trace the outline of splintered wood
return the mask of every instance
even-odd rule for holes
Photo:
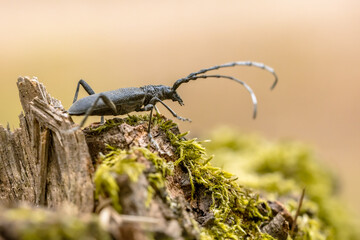
[[[30,203],[32,205],[43,205],[54,208],[62,207],[67,204],[80,212],[92,212],[94,205],[92,175],[94,171],[85,138],[81,131],[69,131],[74,127],[74,123],[64,110],[60,102],[49,95],[46,91],[45,87],[34,78],[20,77],[17,83],[20,99],[24,113],[20,115],[20,128],[13,131],[0,125],[0,200],[6,203],[21,201]]]

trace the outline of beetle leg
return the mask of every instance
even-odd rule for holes
[[[180,116],[177,115],[170,107],[166,105],[163,101],[156,97],[152,98],[150,101],[150,103],[153,103],[153,106],[156,102],[160,102],[163,106],[165,106],[170,113],[175,117],[180,120],[184,121],[188,121],[191,122],[191,119],[184,118]]]
[[[91,95],[95,94],[94,90],[92,89],[88,83],[87,83],[82,79],[78,81],[77,87],[75,93],[74,100],[73,98],[73,103],[76,102],[76,101],[78,97],[79,90],[80,84],[88,94]]]
[[[155,111],[159,114],[160,114],[160,112],[156,106],[154,104]]]
[[[152,145],[154,145],[156,149],[157,150],[161,153],[159,146],[154,139],[151,133],[151,128],[153,109],[156,108],[155,105],[158,102],[162,103],[172,114],[175,117],[181,120],[186,121],[192,121],[189,119],[183,118],[177,115],[173,110],[157,97],[155,97],[151,99],[149,104],[148,104],[143,108],[137,111],[148,111],[150,110],[149,124],[148,127],[148,136]]]
[[[96,99],[92,104],[91,106],[86,112],[82,121],[81,122],[79,127],[81,128],[84,124],[89,115],[91,115],[91,114],[95,108],[99,100],[102,99],[105,104],[113,111],[114,115],[117,115],[117,111],[116,106],[112,100],[111,100],[105,95],[101,93],[100,93],[98,97]]]
[[[88,94],[91,95],[95,94],[94,90],[91,88],[89,84],[82,79],[80,79],[77,85],[76,92],[75,90],[75,95],[73,101],[73,103],[77,101],[79,90],[80,84]],[[103,124],[104,122],[104,116],[101,116],[101,120],[100,123]]]
[[[140,112],[147,111],[151,110],[151,107],[154,107],[156,112],[159,114],[160,114],[160,112],[156,106],[151,104],[147,104],[149,105],[146,105],[146,108],[144,107],[137,110],[136,111],[136,112]]]

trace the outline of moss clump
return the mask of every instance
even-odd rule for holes
[[[13,237],[10,239],[20,239],[27,240],[38,239],[40,240],[55,239],[81,240],[102,239],[106,240],[111,238],[99,225],[97,218],[94,216],[84,219],[80,219],[70,215],[62,214],[57,214],[57,213],[42,209],[33,209],[21,207],[21,208],[1,210],[0,219],[1,217],[0,225],[2,236]]]
[[[95,197],[98,198],[101,196],[110,198],[113,206],[118,212],[121,212],[121,207],[119,201],[119,195],[120,189],[115,179],[120,175],[127,175],[131,181],[135,182],[145,169],[145,164],[137,162],[137,161],[140,156],[144,157],[150,161],[154,165],[156,172],[145,174],[149,182],[148,191],[148,198],[144,205],[149,206],[150,203],[155,191],[165,186],[164,180],[167,175],[172,173],[173,165],[172,163],[168,163],[163,159],[159,157],[155,154],[144,148],[135,148],[128,150],[122,150],[108,146],[109,153],[100,157],[99,164],[94,176],[95,188]]]
[[[173,167],[179,167],[188,174],[190,184],[189,199],[191,203],[201,200],[200,194],[210,196],[212,203],[208,210],[213,214],[214,218],[210,224],[206,224],[201,230],[201,239],[273,239],[269,235],[261,233],[260,226],[271,218],[269,206],[255,194],[241,185],[247,186],[262,192],[267,199],[274,200],[280,199],[293,217],[299,204],[296,196],[300,195],[302,188],[306,187],[306,196],[297,223],[298,228],[290,239],[360,239],[357,230],[351,223],[352,217],[347,213],[343,203],[336,196],[337,185],[333,174],[322,165],[308,147],[302,144],[291,142],[270,143],[258,137],[240,135],[232,130],[222,130],[215,133],[212,138],[212,142],[207,145],[207,150],[217,155],[213,162],[216,166],[221,166],[235,173],[237,177],[217,167],[212,166],[203,144],[193,139],[188,141],[184,137],[187,133],[175,134],[176,124],[158,115],[153,118],[152,126],[157,126],[165,132],[171,143],[175,147],[178,158],[174,163],[169,163],[146,149],[132,149],[128,151],[122,151],[115,149],[101,159],[102,162],[96,174],[102,176],[95,179],[97,195],[103,195],[112,199],[114,206],[118,203],[118,188],[114,179],[114,173],[137,176],[144,171],[144,165],[136,162],[139,153],[153,163],[155,170],[145,173],[149,182],[148,197],[145,204],[149,205],[156,191],[165,187],[165,177],[172,172]],[[136,116],[124,121],[135,125],[145,122],[149,116]],[[108,127],[114,126],[115,122],[109,122]],[[122,209],[117,205],[118,210]]]
[[[231,129],[220,129],[212,134],[212,142],[206,145],[209,151],[217,156],[213,164],[232,170],[239,177],[238,182],[245,185],[261,191],[269,198],[276,199],[282,199],[285,205],[294,217],[298,205],[297,199],[291,196],[299,196],[303,188],[306,187],[306,197],[303,204],[298,221],[299,230],[294,239],[360,239],[359,232],[352,222],[354,218],[347,212],[346,205],[336,195],[337,185],[334,175],[317,158],[308,146],[299,143],[286,141],[274,143],[265,140],[255,136],[242,135]]]
[[[140,151],[146,159],[150,161],[154,166],[156,170],[160,173],[162,177],[167,177],[165,176],[170,175],[173,173],[174,165],[172,162],[168,162],[164,159],[158,156],[157,154],[153,153],[147,149],[145,148],[133,148],[136,150]]]
[[[154,196],[156,192],[161,190],[160,189],[165,189],[165,180],[166,176],[174,174],[173,173],[174,166],[172,162],[166,162],[166,160],[151,152],[147,149],[143,148],[135,148],[142,153],[144,157],[150,161],[151,161],[154,166],[156,171],[154,172],[148,172],[146,175],[147,179],[149,182],[148,190],[147,195],[147,199],[145,203],[145,207],[149,207]]]
[[[267,207],[267,204],[260,200],[258,196],[247,189],[239,185],[236,181],[237,177],[217,167],[213,167],[209,162],[212,158],[207,156],[206,151],[201,142],[196,141],[196,139],[186,140],[183,138],[187,133],[175,135],[171,129],[177,125],[171,121],[164,121],[159,124],[161,129],[165,131],[173,146],[175,146],[178,157],[174,164],[182,166],[188,171],[191,187],[191,198],[193,198],[197,187],[205,190],[205,194],[210,194],[212,199],[212,204],[210,210],[214,215],[214,223],[209,227],[202,228],[201,239],[273,239],[269,235],[261,233],[259,228],[260,224],[269,219],[269,215],[260,213],[259,208],[260,205]]]
[[[260,225],[269,219],[270,210],[265,202],[259,199],[258,195],[243,187],[238,184],[235,176],[217,167],[214,167],[209,163],[212,158],[207,156],[206,151],[201,142],[195,141],[197,139],[187,140],[183,137],[188,133],[178,134],[174,133],[177,126],[175,123],[159,115],[155,115],[152,122],[153,126],[157,126],[165,132],[171,143],[175,147],[178,158],[174,163],[168,162],[147,150],[142,148],[135,148],[128,151],[123,151],[116,149],[112,149],[108,154],[101,158],[101,163],[95,175],[96,193],[97,196],[101,195],[111,198],[114,206],[120,211],[118,195],[120,189],[115,185],[114,173],[119,174],[128,174],[126,171],[134,172],[136,177],[144,170],[144,166],[136,161],[136,156],[139,152],[154,164],[156,171],[147,173],[147,178],[149,182],[148,197],[145,204],[149,205],[155,191],[165,186],[164,177],[171,173],[174,166],[178,166],[187,172],[190,180],[191,190],[191,199],[200,198],[198,189],[201,189],[201,193],[209,196],[212,203],[209,210],[214,216],[212,223],[201,229],[201,239],[272,239],[270,235],[265,234],[260,231]],[[129,120],[122,120],[119,124],[123,122],[128,122],[135,125],[147,120],[148,116],[131,116]],[[108,128],[117,125],[117,123],[108,121]]]
[[[116,126],[120,125],[124,123],[134,126],[149,122],[149,115],[129,115],[125,118],[115,118],[104,121],[106,122],[96,127],[90,127],[89,131],[91,132],[100,133],[104,131],[106,131]],[[177,124],[176,124],[170,120],[168,120],[163,116],[157,113],[153,116],[152,121],[152,126],[161,125],[160,127],[163,129],[169,129],[169,126],[173,127],[177,127]]]
[[[113,207],[119,212],[121,212],[121,207],[119,201],[119,193],[120,189],[116,181],[117,176],[120,175],[125,174],[129,177],[131,181],[136,181],[145,168],[144,164],[140,163],[136,161],[138,157],[134,152],[134,150],[127,151],[109,147],[110,152],[104,156],[100,157],[100,164],[97,169],[94,177],[95,189],[95,197],[98,198],[99,196],[108,197],[111,199]]]

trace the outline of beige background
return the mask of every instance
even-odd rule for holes
[[[0,1],[0,124],[9,122],[11,127],[18,127],[17,116],[21,110],[15,82],[19,75],[37,76],[45,84],[52,95],[61,100],[66,108],[70,107],[77,81],[82,77],[98,92],[117,88],[150,84],[160,84],[171,85],[175,80],[201,68],[236,60],[251,60],[263,62],[273,67],[278,73],[280,80],[278,87],[273,91],[268,91],[273,79],[271,75],[260,70],[241,67],[222,71],[246,81],[256,92],[259,102],[259,114],[255,122],[251,118],[251,102],[248,93],[235,83],[227,80],[202,80],[184,85],[178,91],[186,104],[183,108],[168,102],[182,116],[192,118],[193,123],[181,123],[182,131],[191,131],[193,136],[203,136],[206,131],[219,125],[228,124],[246,132],[257,132],[271,139],[297,139],[314,145],[318,154],[339,174],[342,185],[342,195],[359,214],[360,189],[358,185],[360,178],[360,100],[360,1],[354,1],[317,1],[268,1],[233,0],[223,1],[146,1],[17,1]]]

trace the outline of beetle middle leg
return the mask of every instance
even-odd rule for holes
[[[80,128],[83,126],[88,117],[94,110],[97,105],[98,102],[101,98],[105,104],[112,110],[114,115],[117,115],[117,111],[116,106],[112,100],[111,100],[105,95],[101,93],[99,95],[86,112],[83,119],[80,124],[79,127]]]
[[[81,85],[88,94],[91,95],[95,94],[94,90],[91,88],[89,84],[82,79],[80,79],[77,85],[73,101],[73,103],[77,101],[80,85]],[[104,122],[104,116],[101,116],[101,120],[100,123],[103,124]]]
[[[160,113],[160,112],[156,106],[154,106],[155,110],[159,115]]]

